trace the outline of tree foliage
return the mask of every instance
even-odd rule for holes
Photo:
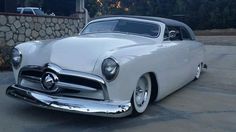
[[[118,15],[116,14],[123,15],[121,14],[130,15],[135,15],[156,16],[175,19],[182,21],[186,23],[195,29],[201,29],[224,28],[236,28],[236,0],[85,0],[86,5],[85,5],[89,12],[90,17],[94,17],[102,15]],[[47,13],[47,10],[52,11],[58,15],[69,15],[75,12],[75,0],[17,0],[18,5],[25,6],[35,6],[42,7]]]
[[[94,0],[90,0],[90,4],[92,3],[96,5],[99,5],[97,11],[100,13],[95,13],[91,14],[91,17],[98,15],[124,14],[129,15],[135,15],[156,16],[170,18],[179,20],[189,24],[192,28],[197,29],[201,29],[224,28],[236,28],[236,0]],[[89,12],[91,10],[88,6]]]
[[[42,5],[44,1],[45,0],[17,0],[17,5],[20,6],[31,6],[38,7],[42,7]]]

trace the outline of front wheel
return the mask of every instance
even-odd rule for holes
[[[131,100],[133,108],[132,115],[138,115],[143,113],[146,109],[149,103],[151,94],[151,78],[149,74],[144,74],[146,75],[141,76],[138,81],[137,84],[135,91],[134,89],[133,95]]]

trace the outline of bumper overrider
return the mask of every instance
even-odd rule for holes
[[[75,98],[53,96],[46,94],[26,89],[16,85],[11,85],[13,86],[8,87],[6,93],[8,96],[13,97],[17,99],[19,99],[36,106],[50,109],[63,111],[77,113],[92,115],[110,117],[123,117],[127,116],[131,114],[131,103],[129,102],[121,102],[101,101],[90,100]]]

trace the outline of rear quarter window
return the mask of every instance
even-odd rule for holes
[[[181,32],[183,40],[192,40],[190,33],[188,32],[186,28],[182,27],[181,28]]]

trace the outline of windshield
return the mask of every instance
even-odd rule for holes
[[[90,24],[85,28],[81,34],[99,33],[113,33],[117,32],[122,33],[140,35],[150,37],[157,37],[159,34],[160,30],[159,25],[153,23],[136,21],[128,20],[108,20],[110,21],[105,21],[95,22]]]
[[[34,9],[35,14],[39,16],[45,15],[44,14],[44,12],[39,9]]]

